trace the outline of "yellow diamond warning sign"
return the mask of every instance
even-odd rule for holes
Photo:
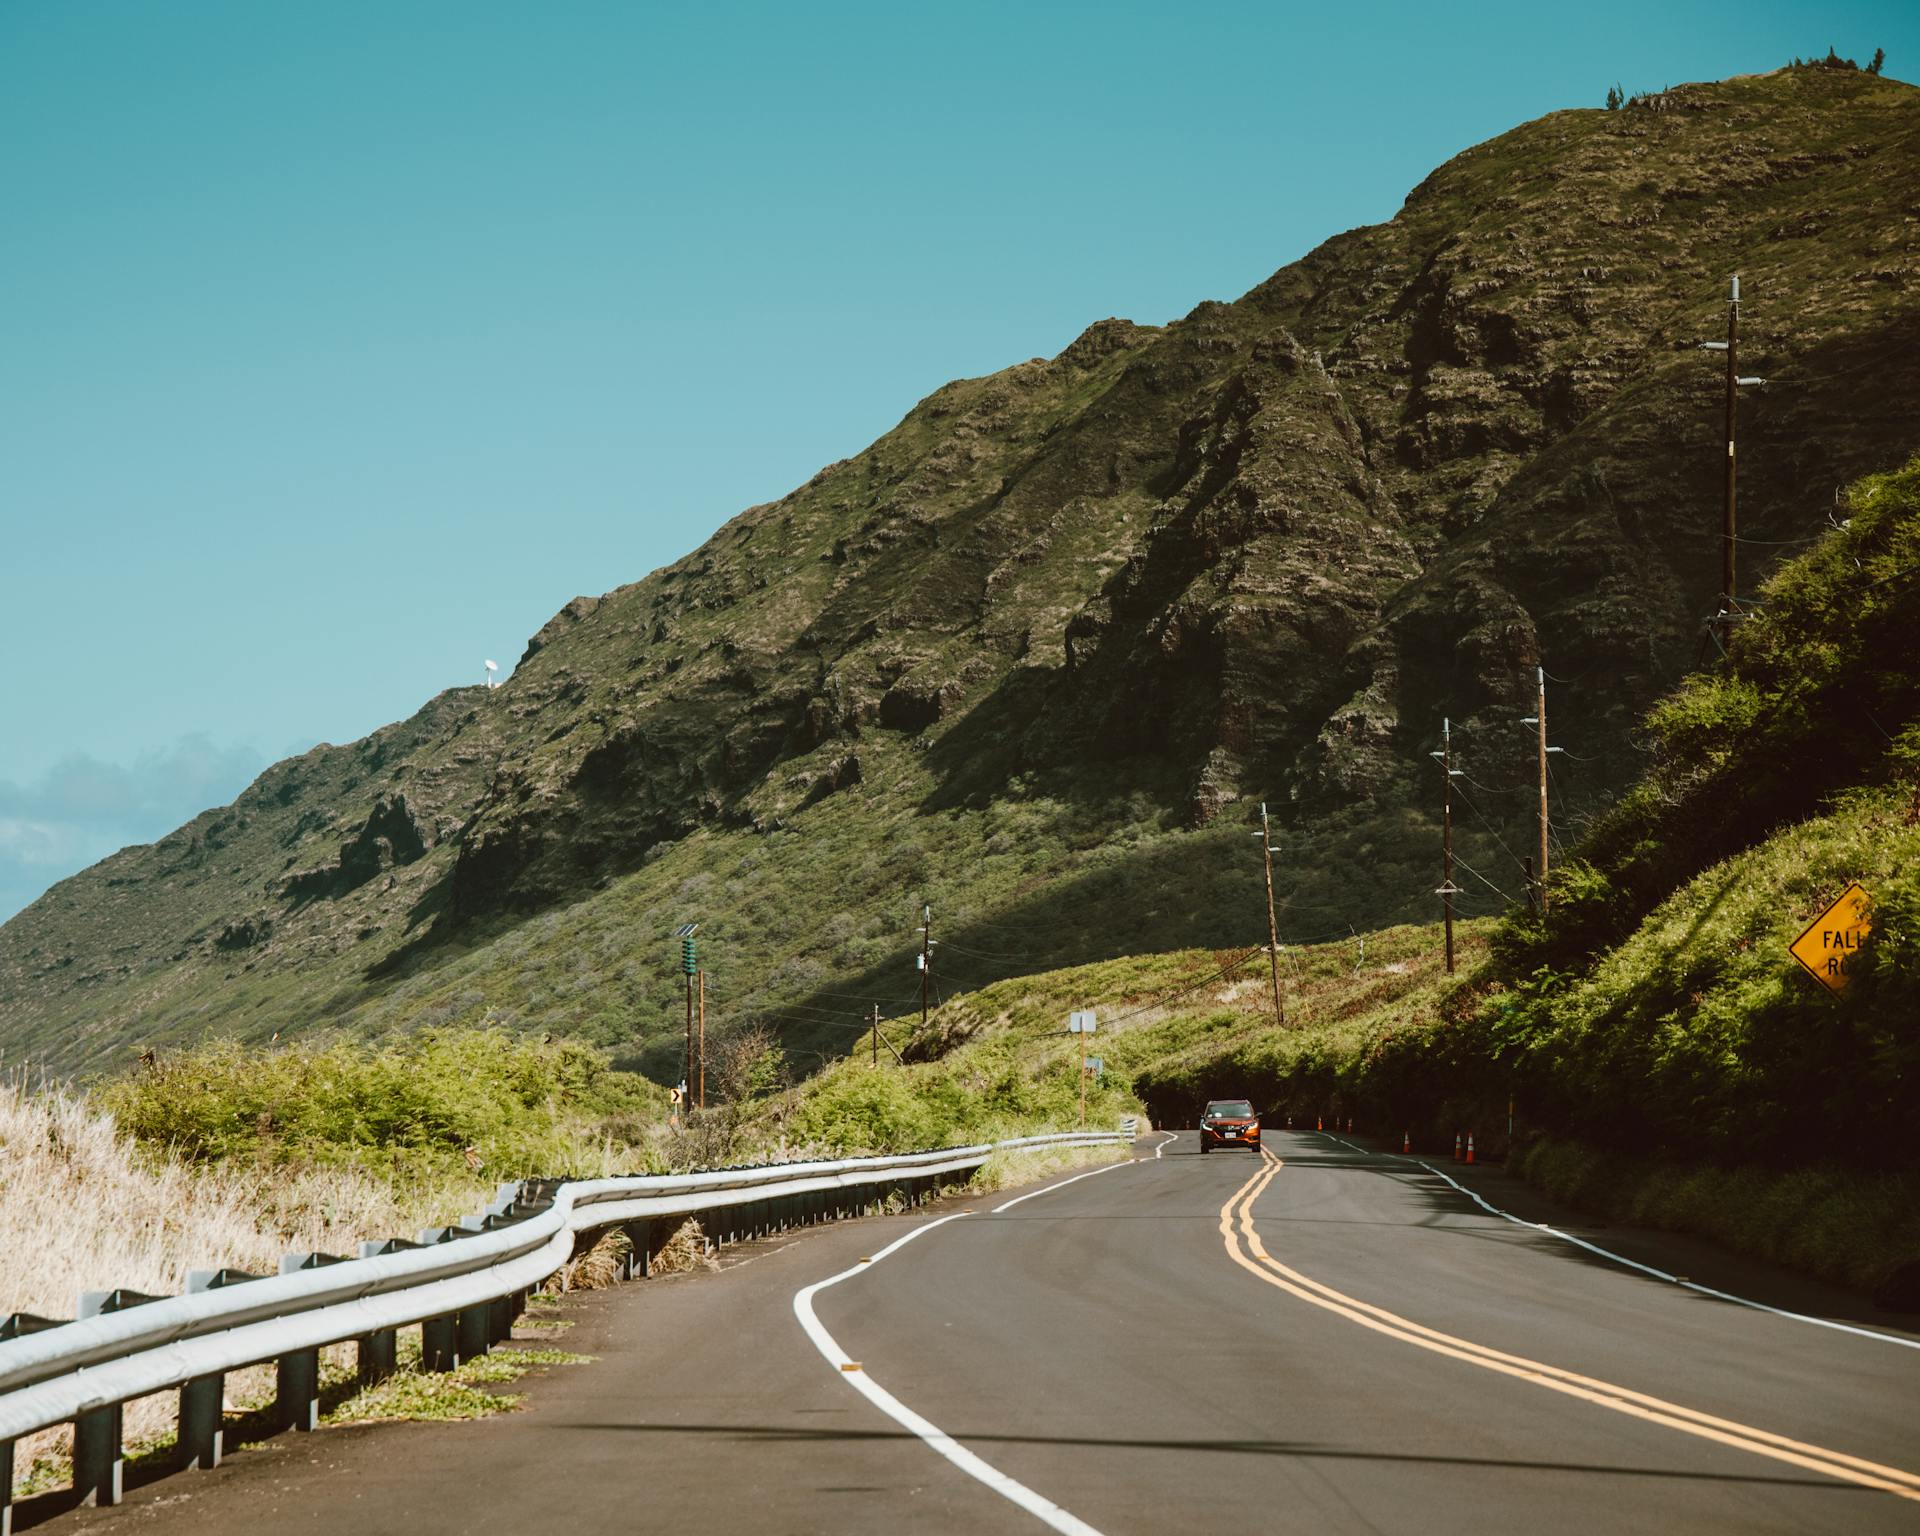
[[[1791,944],[1790,953],[1822,984],[1836,993],[1846,988],[1850,967],[1870,929],[1870,896],[1857,882],[1853,883]]]

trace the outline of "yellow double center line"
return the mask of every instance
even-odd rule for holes
[[[1219,1229],[1230,1258],[1252,1274],[1303,1301],[1402,1342],[1661,1426],[1920,1503],[1920,1475],[1805,1443],[1523,1357],[1509,1354],[1422,1325],[1344,1294],[1277,1261],[1266,1252],[1253,1222],[1253,1203],[1283,1168],[1282,1161],[1262,1148],[1262,1166],[1221,1208]]]

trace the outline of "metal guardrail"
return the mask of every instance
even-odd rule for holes
[[[122,1404],[137,1397],[179,1388],[179,1466],[208,1469],[222,1458],[224,1373],[265,1362],[276,1365],[275,1427],[311,1430],[319,1423],[319,1348],[353,1341],[361,1380],[372,1382],[395,1371],[399,1328],[421,1326],[423,1369],[445,1371],[508,1337],[528,1295],[569,1261],[582,1237],[624,1227],[631,1241],[625,1279],[650,1269],[652,1220],[698,1216],[716,1244],[868,1212],[896,1191],[916,1205],[945,1181],[974,1171],[997,1150],[1131,1142],[1137,1125],[1116,1131],[1064,1133],[902,1155],[769,1165],[683,1174],[501,1184],[487,1210],[407,1240],[361,1243],[359,1257],[289,1253],[276,1276],[260,1277],[229,1270],[192,1272],[185,1295],[159,1298],[124,1290],[84,1293],[72,1322],[17,1314],[0,1321],[0,1536],[10,1536],[14,1441],[65,1422],[74,1424],[74,1496],[79,1503],[116,1504],[123,1490]]]

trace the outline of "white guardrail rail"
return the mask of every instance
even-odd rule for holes
[[[1126,1120],[1118,1131],[1061,1133],[901,1155],[754,1166],[681,1174],[501,1184],[490,1207],[452,1226],[423,1230],[414,1241],[363,1242],[357,1258],[290,1252],[274,1277],[225,1270],[192,1272],[184,1295],[160,1297],[125,1290],[82,1293],[75,1321],[17,1313],[0,1320],[0,1536],[10,1536],[15,1440],[62,1423],[74,1424],[72,1502],[117,1503],[123,1490],[122,1404],[176,1387],[179,1391],[178,1468],[207,1469],[222,1455],[224,1373],[269,1363],[277,1370],[273,1428],[312,1430],[319,1422],[319,1349],[354,1342],[360,1380],[375,1381],[396,1370],[398,1329],[420,1326],[423,1370],[446,1371],[507,1338],[530,1293],[607,1230],[624,1227],[631,1242],[623,1279],[649,1272],[654,1220],[700,1217],[710,1243],[722,1244],[874,1211],[896,1193],[913,1206],[1005,1149],[1130,1143],[1138,1126]]]

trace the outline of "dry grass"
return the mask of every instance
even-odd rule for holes
[[[696,1218],[686,1218],[673,1228],[652,1258],[650,1273],[655,1276],[718,1268],[708,1250],[706,1237],[701,1223]]]

